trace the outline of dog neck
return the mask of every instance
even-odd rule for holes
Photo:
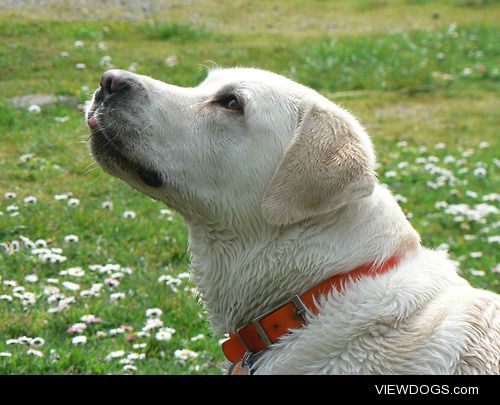
[[[211,221],[203,222],[186,220],[189,226],[192,257],[191,269],[208,310],[211,323],[217,333],[229,333],[294,294],[303,292],[331,276],[345,272],[367,263],[381,263],[393,256],[415,249],[419,246],[419,237],[388,190],[377,185],[373,194],[340,208],[335,212],[309,219],[297,224],[284,227],[273,226],[257,215],[247,219],[248,223],[239,218],[235,227]]]

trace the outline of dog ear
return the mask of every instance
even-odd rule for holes
[[[337,209],[351,201],[370,195],[373,190],[376,178],[373,168],[371,144],[362,128],[353,117],[339,107],[327,105],[310,105],[304,110],[299,109],[299,121],[292,139],[265,192],[261,203],[265,219],[276,226],[290,224]],[[366,137],[363,143],[362,137]]]

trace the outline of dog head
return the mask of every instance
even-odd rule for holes
[[[214,69],[198,87],[183,88],[121,70],[112,70],[105,73],[86,113],[86,119],[92,133],[90,145],[92,155],[105,170],[152,197],[167,203],[187,217],[218,219],[260,216],[273,225],[286,225],[329,212],[371,193],[375,183],[373,147],[365,131],[353,116],[313,90],[274,73],[256,69]]]

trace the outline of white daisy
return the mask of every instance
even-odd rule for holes
[[[112,210],[113,208],[113,203],[110,201],[105,201],[101,204],[101,208],[109,210]]]
[[[25,198],[24,199],[23,201],[27,204],[36,204],[38,200],[37,199],[35,196],[29,196]]]
[[[35,283],[39,280],[37,275],[35,274],[31,274],[33,275],[28,275],[25,277],[25,281],[31,283]]]
[[[75,345],[83,345],[87,343],[87,337],[82,335],[80,335],[72,338],[72,344]]]
[[[110,299],[113,301],[117,301],[125,298],[127,296],[123,293],[114,293],[110,295]]]
[[[33,104],[28,107],[28,112],[32,113],[33,114],[37,114],[41,112],[41,108],[40,106],[36,104]]]
[[[167,331],[163,330],[158,331],[155,336],[156,340],[161,341],[167,341],[171,339],[172,338],[172,334]]]
[[[36,337],[31,340],[30,345],[37,348],[43,346],[45,342],[44,338]]]
[[[117,350],[119,351],[110,352],[105,358],[106,361],[109,361],[113,359],[122,357],[125,355],[125,351],[123,350]]]
[[[43,352],[33,349],[28,349],[27,354],[30,355],[38,357],[42,357],[44,356]]]
[[[175,350],[174,355],[174,357],[180,360],[185,361],[189,359],[193,359],[198,357],[200,355],[199,354],[189,349],[183,349],[179,350]]]
[[[80,285],[72,282],[66,281],[62,283],[63,286],[68,289],[72,291],[76,291],[80,289]]]
[[[64,241],[68,243],[74,243],[79,241],[79,237],[76,235],[71,234],[64,237]]]
[[[71,206],[76,206],[80,205],[80,200],[76,198],[70,198],[68,201],[68,205]]]
[[[149,318],[159,318],[163,313],[163,311],[161,309],[157,308],[151,308],[146,310],[146,316]]]

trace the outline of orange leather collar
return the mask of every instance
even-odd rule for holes
[[[245,355],[250,353],[254,354],[262,351],[272,344],[278,341],[280,337],[290,332],[290,330],[300,328],[306,321],[306,314],[311,313],[315,315],[319,312],[315,301],[320,295],[326,295],[335,289],[339,292],[343,290],[348,282],[358,280],[366,276],[374,277],[384,273],[397,265],[400,261],[400,256],[394,256],[380,266],[376,267],[371,264],[362,265],[348,272],[331,277],[300,295],[293,296],[273,309],[263,314],[247,324],[239,328],[235,333],[231,333],[226,341],[222,345],[223,352],[228,360],[235,362],[242,360]]]

